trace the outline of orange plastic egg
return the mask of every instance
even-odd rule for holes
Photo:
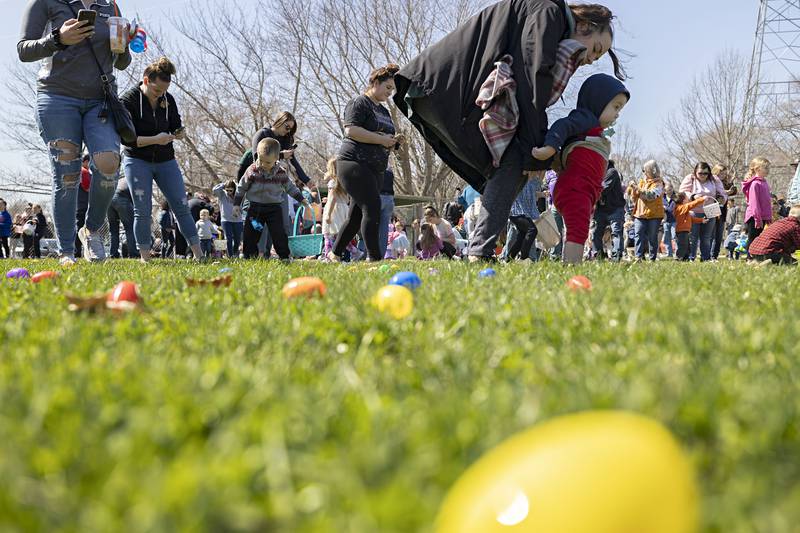
[[[58,273],[54,271],[44,271],[34,274],[31,278],[32,283],[38,283],[44,280],[49,279],[54,279],[58,277]]]
[[[140,297],[138,287],[135,283],[128,281],[123,281],[116,285],[108,294],[106,304],[108,308],[122,310],[129,310],[137,307],[140,303]]]
[[[582,275],[578,275],[573,277],[568,280],[567,285],[569,289],[575,292],[584,291],[592,291],[592,283],[590,279]]]
[[[282,293],[285,298],[293,298],[303,296],[310,298],[316,296],[321,297],[325,296],[327,289],[325,284],[321,279],[314,277],[301,277],[290,280],[282,289]]]

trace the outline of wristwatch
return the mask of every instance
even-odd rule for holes
[[[55,28],[51,33],[52,38],[55,45],[58,50],[63,50],[69,47],[61,42],[60,28]]]

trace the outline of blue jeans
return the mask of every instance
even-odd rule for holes
[[[388,231],[392,216],[394,212],[394,196],[381,194],[381,211],[379,227],[379,246],[381,253],[381,258],[385,257],[388,241]]]
[[[693,261],[696,258],[698,245],[700,249],[701,261],[707,261],[711,259],[711,251],[712,239],[714,235],[717,219],[711,219],[705,224],[693,224],[690,236],[690,248],[689,259]]]
[[[625,212],[624,206],[613,210],[601,209],[597,209],[594,214],[595,226],[592,236],[592,243],[593,251],[599,256],[604,257],[603,236],[607,227],[610,225],[612,236],[612,251],[611,258],[616,261],[620,261],[624,255],[625,245],[625,241],[623,237]]]
[[[560,234],[561,238],[559,242],[553,249],[550,254],[552,259],[557,260],[561,260],[563,248],[564,236],[564,223],[562,215],[553,206],[551,208],[558,230]]]
[[[229,258],[238,258],[239,254],[239,248],[241,243],[244,225],[244,222],[222,222],[222,227],[225,234],[227,247],[227,254]]]
[[[635,251],[637,259],[643,259],[649,246],[649,256],[651,260],[655,261],[659,250],[658,239],[658,230],[661,226],[661,219],[645,219],[635,218]]]
[[[134,243],[134,210],[132,201],[125,196],[115,195],[112,199],[111,205],[108,211],[108,217],[110,237],[110,256],[114,258],[120,258],[120,222],[125,229],[127,245],[127,253],[123,257],[138,257],[138,252]]]
[[[182,175],[176,159],[161,163],[154,163],[126,156],[124,160],[125,174],[133,200],[134,212],[134,230],[136,243],[139,249],[150,249],[152,244],[151,226],[152,222],[152,211],[153,183],[155,182],[168,202],[171,210],[176,220],[181,233],[190,246],[200,244],[196,226],[189,209]]]
[[[77,195],[80,181],[82,145],[86,146],[91,156],[90,170],[93,176],[91,183],[85,225],[92,232],[99,230],[105,222],[108,209],[115,192],[119,170],[106,176],[95,167],[95,158],[101,154],[119,154],[120,142],[112,117],[103,122],[98,115],[103,105],[103,100],[97,99],[87,100],[39,92],[36,101],[36,118],[40,134],[49,150],[53,183],[52,196],[54,226],[60,254],[70,256],[75,253]]]
[[[200,239],[200,246],[204,257],[210,257],[213,255],[214,247],[214,239]]]
[[[676,240],[676,223],[672,222],[663,222],[663,228],[664,232],[663,239],[668,255],[668,257],[673,257],[674,253],[673,240]]]

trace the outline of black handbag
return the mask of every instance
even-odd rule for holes
[[[110,112],[115,124],[115,128],[123,143],[127,145],[135,145],[137,140],[137,135],[131,114],[125,107],[120,100],[110,81],[97,57],[89,39],[84,40],[97,64],[103,86],[104,94],[104,104],[98,116],[104,122],[107,120]],[[69,4],[70,7],[77,20],[78,16],[73,5]]]

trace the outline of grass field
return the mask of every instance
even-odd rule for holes
[[[554,264],[496,266],[497,278],[478,279],[479,265],[406,261],[393,266],[417,271],[423,280],[412,316],[399,322],[379,315],[365,303],[391,276],[367,265],[255,262],[201,264],[122,261],[97,265],[79,264],[53,283],[0,281],[0,531],[296,531],[366,532],[429,531],[441,500],[455,479],[484,452],[514,433],[555,415],[595,408],[631,409],[663,421],[683,443],[697,469],[702,491],[703,532],[782,532],[800,531],[800,285],[797,268],[758,269],[741,264],[591,264],[573,270]],[[121,317],[69,313],[63,292],[102,292],[125,278],[139,283],[147,312]],[[281,297],[282,284],[297,275],[318,275],[329,285],[327,298],[288,302]],[[215,277],[221,267],[233,268],[234,283],[228,288],[187,288],[183,277]],[[572,294],[563,285],[577,271],[593,279],[594,292]],[[3,262],[5,268],[57,269],[55,263]]]

